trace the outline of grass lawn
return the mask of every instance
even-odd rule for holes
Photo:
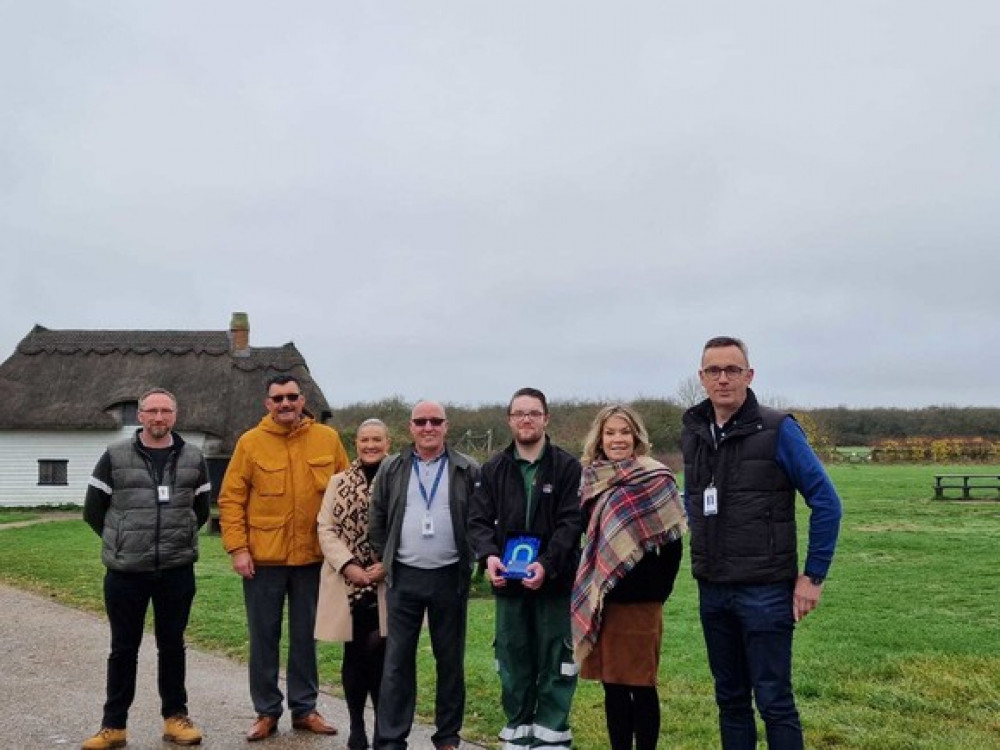
[[[845,503],[845,518],[836,560],[819,609],[799,626],[795,641],[795,683],[809,748],[905,750],[1000,748],[1000,578],[996,570],[1000,552],[1000,502],[932,501],[933,475],[969,467],[852,465],[837,465],[829,469]],[[715,709],[697,613],[695,588],[686,560],[674,594],[665,609],[665,633],[660,680],[663,747],[697,750],[718,746]],[[81,522],[68,521],[0,531],[0,580],[44,593],[74,606],[101,611],[101,569],[98,538]],[[239,658],[245,658],[246,637],[241,588],[216,537],[204,536],[198,570],[199,588],[189,632],[192,643]],[[471,601],[467,653],[468,698],[465,730],[468,738],[488,742],[503,723],[492,653],[493,602],[487,594]],[[601,690],[594,683],[581,683],[574,706],[573,725],[580,750],[606,748]],[[424,721],[433,714],[433,664],[428,643],[422,642],[419,710]],[[322,681],[335,687],[339,680],[340,647],[324,643],[320,648]],[[993,467],[975,467],[985,473],[999,470]]]
[[[0,509],[0,525],[5,524],[33,520],[39,517],[38,513],[27,511],[16,510]]]

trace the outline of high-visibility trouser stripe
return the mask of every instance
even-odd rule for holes
[[[548,743],[559,743],[557,744],[570,743],[572,740],[572,731],[568,729],[565,731],[556,731],[535,723],[532,728],[533,736]]]
[[[527,737],[533,737],[533,725],[520,725],[516,727],[505,727],[499,734],[499,739],[507,741],[526,738]]]
[[[579,672],[579,666],[574,662],[565,662],[561,664],[560,670],[562,676],[576,676]]]

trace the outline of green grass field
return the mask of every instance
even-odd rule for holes
[[[28,521],[38,518],[39,514],[34,512],[22,511],[18,510],[0,509],[0,525],[4,524]]]
[[[970,467],[849,465],[832,466],[830,472],[844,499],[845,517],[838,553],[819,609],[799,626],[795,641],[795,683],[809,748],[968,749],[1000,747],[1000,549],[1000,502],[932,501],[933,475]],[[714,701],[697,616],[695,587],[686,560],[674,594],[666,607],[660,690],[663,712],[662,747],[700,749],[718,746]],[[98,538],[81,522],[68,521],[0,531],[0,579],[91,611],[101,611],[101,569]],[[204,536],[198,571],[200,584],[188,636],[197,645],[243,659],[246,639],[241,589],[217,538]],[[465,735],[487,744],[502,724],[492,651],[493,603],[487,594],[471,601],[467,653],[468,698]],[[582,682],[575,701],[573,724],[580,750],[606,748],[600,686]],[[432,714],[433,666],[428,643],[421,644],[420,713],[425,720]],[[325,643],[320,647],[322,681],[337,689],[340,648]],[[975,467],[987,473],[996,467]]]

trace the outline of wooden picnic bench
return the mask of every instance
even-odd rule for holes
[[[992,490],[997,492],[998,499],[1000,499],[1000,474],[973,474],[941,474],[935,475],[935,483],[934,487],[936,499],[945,499],[947,490],[961,490],[961,499],[973,499],[972,491],[977,490]]]

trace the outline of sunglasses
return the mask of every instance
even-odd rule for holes
[[[423,417],[419,418],[412,418],[411,420],[412,424],[419,427],[423,427],[429,424],[432,426],[437,427],[442,426],[447,419],[435,417]]]
[[[281,394],[268,396],[274,403],[279,404],[286,400],[290,403],[294,403],[298,401],[302,394],[294,393],[292,394]]]

